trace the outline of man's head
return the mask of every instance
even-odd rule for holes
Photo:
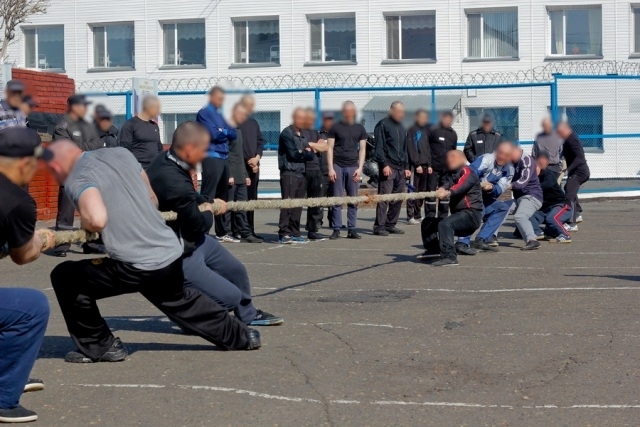
[[[355,123],[357,113],[355,104],[351,101],[345,101],[342,106],[342,119],[345,123],[350,124]]]
[[[322,115],[322,129],[326,131],[330,130],[333,126],[334,124],[335,116],[333,112],[324,112]]]
[[[235,121],[236,126],[239,126],[246,121],[249,115],[247,110],[243,104],[239,103],[238,103],[234,105],[232,112],[232,118],[234,123]]]
[[[558,123],[557,130],[557,132],[559,136],[563,139],[567,139],[573,132],[571,126],[565,121]]]
[[[225,93],[224,89],[220,86],[214,86],[209,92],[209,100],[212,105],[217,109],[221,108],[223,105],[225,97]]]
[[[176,154],[185,162],[194,168],[207,157],[210,143],[210,135],[207,129],[199,123],[191,121],[187,121],[179,125],[174,132],[171,147]]]
[[[39,105],[33,98],[31,95],[24,95],[23,100],[20,108],[25,116],[29,116],[33,110],[35,108]]]
[[[314,108],[307,108],[305,109],[307,125],[306,126],[307,129],[315,129],[315,125],[317,116],[316,112]]]
[[[492,115],[488,113],[485,113],[482,118],[482,122],[481,126],[483,131],[488,133],[492,131],[494,126],[494,119]]]
[[[255,99],[253,96],[249,95],[246,95],[242,96],[239,102],[246,110],[249,116],[253,114],[255,106]]]
[[[74,94],[68,98],[67,102],[68,108],[68,113],[78,119],[84,118],[87,112],[87,107],[90,103],[83,94]]]
[[[539,169],[542,170],[546,169],[548,167],[550,159],[549,157],[549,153],[546,151],[540,151],[537,156],[536,158],[536,162]]]
[[[60,185],[64,184],[77,161],[82,156],[83,152],[76,144],[69,140],[58,140],[49,145],[49,150],[53,153],[53,157],[47,162],[47,167],[51,173]]]
[[[107,108],[102,105],[96,105],[94,113],[94,118],[96,123],[100,130],[104,132],[108,132],[111,128],[113,124],[113,116],[111,112]]]
[[[160,100],[157,96],[153,95],[148,95],[143,98],[142,103],[142,110],[146,116],[150,119],[154,119],[160,116],[161,112],[161,105]]]
[[[453,122],[453,112],[451,111],[446,111],[442,113],[440,120],[441,125],[445,128],[449,128],[452,126]]]
[[[305,109],[299,107],[294,110],[294,111],[292,115],[292,120],[293,126],[297,129],[304,129],[306,128],[307,120]]]
[[[21,107],[24,92],[25,88],[23,83],[19,80],[15,79],[7,82],[5,89],[5,97],[6,101],[12,108],[17,109]]]
[[[393,101],[390,107],[389,114],[389,115],[394,121],[400,123],[404,120],[405,114],[405,108],[402,102],[398,101]]]
[[[553,125],[552,120],[548,117],[546,117],[542,120],[541,125],[542,129],[545,134],[549,134],[552,133],[553,129]]]
[[[512,161],[513,151],[517,149],[512,142],[508,141],[503,141],[496,147],[495,152],[495,161],[498,166],[503,166]]]
[[[446,156],[447,166],[448,170],[453,171],[457,170],[461,168],[466,165],[466,160],[465,156],[462,151],[458,150],[449,150]]]
[[[428,125],[429,121],[429,113],[426,112],[426,110],[420,109],[416,112],[415,117],[416,124],[420,127],[424,127]]]
[[[511,156],[511,161],[515,164],[517,164],[522,158],[523,154],[523,150],[521,147],[517,146],[513,148]]]
[[[48,160],[53,156],[49,150],[42,147],[40,137],[36,131],[29,128],[16,126],[7,128],[0,130],[0,172],[17,185],[23,186],[29,183],[37,171],[38,165],[38,159]]]

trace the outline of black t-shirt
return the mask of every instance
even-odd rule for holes
[[[350,125],[342,122],[337,122],[328,133],[328,138],[334,138],[335,140],[333,151],[333,162],[340,167],[357,167],[359,164],[359,144],[361,140],[366,140],[368,136],[364,126],[360,124],[354,124]]]
[[[14,249],[22,247],[30,241],[33,236],[37,219],[36,210],[36,204],[33,198],[24,190],[12,182],[2,174],[0,173],[0,208],[0,246],[8,245],[9,249]]]
[[[305,161],[305,171],[321,171],[321,157],[319,153],[315,153],[315,155],[312,160]],[[318,142],[319,138],[319,132],[315,130],[311,129],[306,131],[308,138],[308,142]]]

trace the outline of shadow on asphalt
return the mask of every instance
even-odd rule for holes
[[[569,277],[590,277],[594,278],[596,277],[603,278],[607,278],[623,280],[631,281],[640,282],[640,276],[626,275],[592,275],[572,274],[567,274],[564,276]]]

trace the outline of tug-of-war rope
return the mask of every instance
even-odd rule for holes
[[[287,209],[300,208],[329,207],[338,205],[355,204],[371,204],[381,202],[391,202],[416,200],[436,197],[436,192],[415,192],[413,193],[403,193],[379,195],[365,195],[350,197],[338,197],[295,199],[267,200],[258,200],[235,202],[227,202],[227,211],[229,212],[262,210],[267,209]],[[99,237],[99,233],[92,233],[82,230],[76,230],[72,231],[55,231],[55,239],[56,245],[78,243],[84,243],[88,241],[96,241]],[[165,221],[173,221],[177,219],[177,213],[169,211],[160,213]],[[0,253],[0,260],[9,254],[3,250]],[[215,211],[219,211],[220,206],[213,205]]]

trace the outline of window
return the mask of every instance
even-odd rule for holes
[[[356,41],[355,17],[348,17],[346,18],[329,18],[309,19],[310,31],[310,62],[327,62],[338,61],[357,62]]]
[[[634,29],[632,53],[640,53],[640,7],[632,8],[633,18],[633,27]]]
[[[558,109],[562,119],[566,119],[573,129],[576,134],[580,136],[583,147],[587,150],[603,150],[603,137],[589,138],[583,138],[583,136],[596,135],[603,135],[603,106],[565,106]]]
[[[94,61],[93,66],[96,68],[116,68],[120,67],[133,68],[135,63],[134,50],[134,24],[111,24],[102,26],[93,26],[93,39]]]
[[[581,55],[602,56],[602,14],[601,7],[583,8],[570,8],[559,10],[553,9],[549,10],[550,31],[550,55],[566,56]]]
[[[517,58],[519,54],[518,45],[518,14],[516,10],[510,11],[490,11],[478,13],[467,13],[468,27],[468,53],[467,57],[472,59],[493,58]]]
[[[253,118],[259,123],[264,140],[265,148],[272,149],[277,149],[281,130],[280,115],[280,111],[261,111],[253,113]]]
[[[469,119],[469,129],[472,130],[479,128],[481,125],[481,119],[484,114],[487,113],[491,114],[495,119],[495,129],[502,134],[504,140],[515,141],[519,141],[519,111],[517,107],[510,107],[506,108],[468,108],[467,111]]]
[[[234,63],[239,64],[256,64],[264,63],[280,64],[280,56],[279,21],[276,19],[263,19],[265,20],[234,21]]]
[[[181,124],[187,121],[195,121],[196,117],[196,113],[186,113],[182,114],[162,114],[161,116],[163,127],[164,133],[164,144],[171,144],[171,143],[175,129]]]
[[[195,65],[204,66],[206,46],[205,39],[205,26],[204,22],[194,23],[173,23],[163,24],[164,54],[163,64],[170,66]]]
[[[24,29],[25,43],[25,64],[27,68],[48,69],[53,69],[64,70],[64,26],[53,26],[49,27],[43,27]]]
[[[427,13],[423,14],[389,15],[385,16],[387,36],[387,60],[436,59],[436,46],[435,17],[435,13]]]

